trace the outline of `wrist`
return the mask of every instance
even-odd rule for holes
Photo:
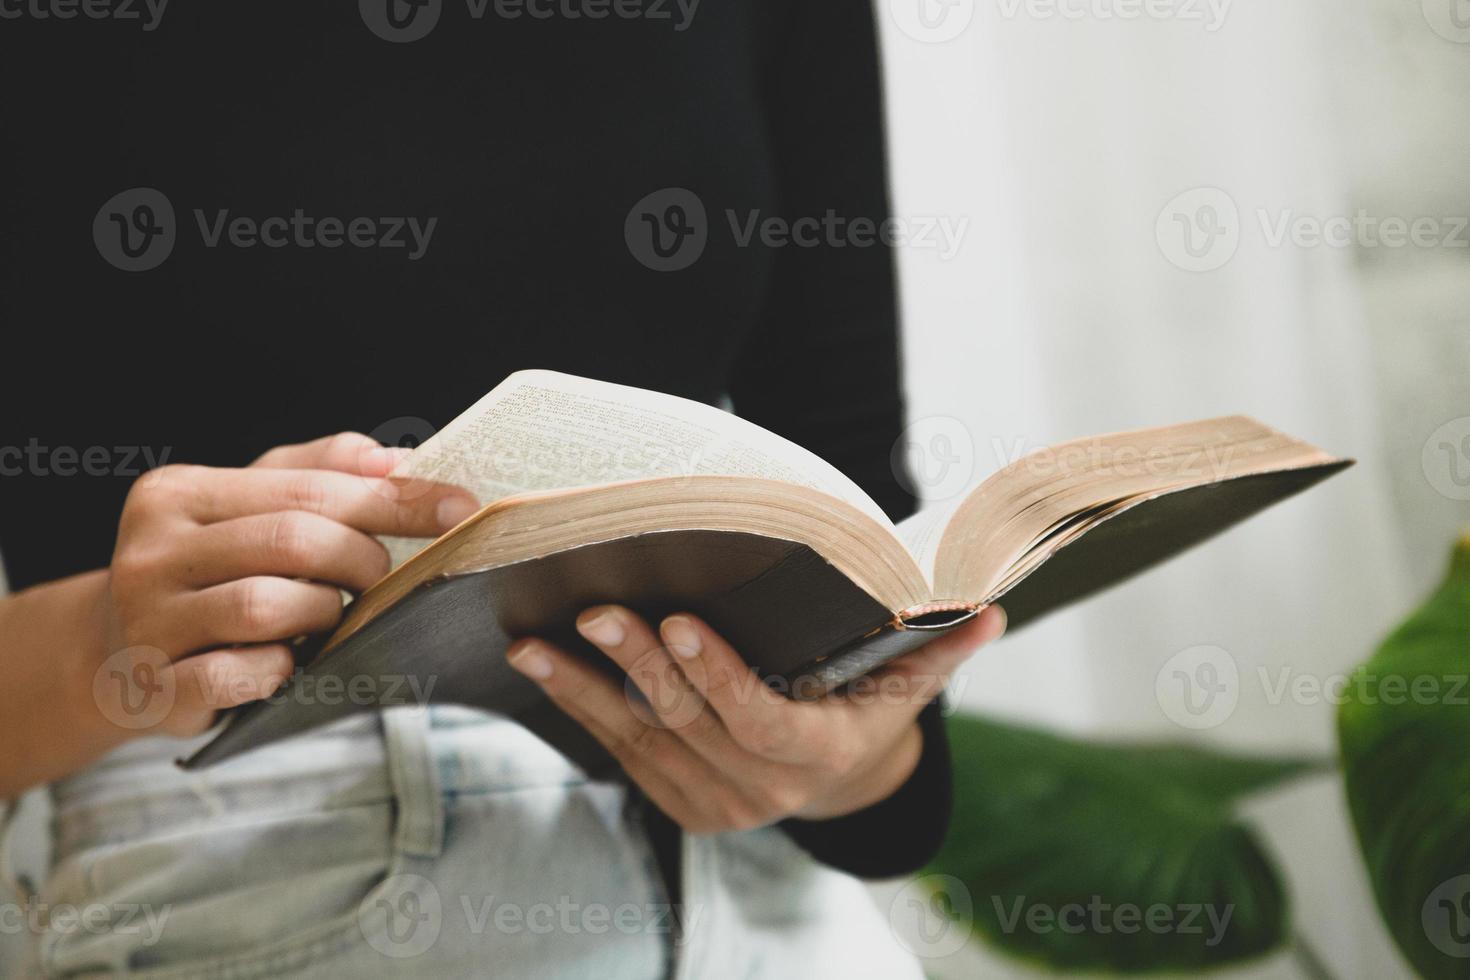
[[[22,761],[0,774],[0,796],[15,796],[31,787],[68,775],[125,741],[129,733],[106,720],[93,697],[93,682],[107,650],[106,573],[99,571],[33,587],[0,601],[0,664],[8,682],[0,688],[0,715],[6,718],[5,730],[0,732],[0,757]]]
[[[88,741],[123,740],[127,733],[107,723],[98,706],[93,692],[95,678],[117,641],[118,635],[113,623],[108,571],[100,570],[56,583],[50,587],[66,591],[57,598],[69,611],[74,628],[57,641],[65,644],[64,654],[56,657],[60,704],[69,730],[80,733]]]

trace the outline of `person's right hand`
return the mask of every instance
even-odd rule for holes
[[[160,679],[173,693],[167,713],[144,731],[189,737],[209,729],[218,710],[270,695],[289,677],[296,665],[289,645],[294,638],[332,629],[342,616],[341,590],[359,594],[389,571],[389,553],[372,535],[437,537],[477,511],[476,501],[460,488],[385,478],[406,451],[384,448],[365,435],[345,433],[303,444],[278,447],[243,470],[172,464],[140,477],[127,498],[108,575],[109,641],[104,652],[115,656],[122,650],[162,651],[150,669],[173,675]],[[130,696],[123,684],[115,690],[119,699]],[[94,691],[114,691],[108,685],[94,685]]]

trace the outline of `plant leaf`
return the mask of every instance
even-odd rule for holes
[[[1337,717],[1349,804],[1380,911],[1397,944],[1420,973],[1430,979],[1470,976],[1470,682],[1470,536],[1468,532],[1454,552],[1449,575],[1435,594],[1383,642],[1376,654],[1353,675]]]
[[[956,715],[949,723],[955,775],[955,819],[933,870],[959,880],[968,889],[974,928],[990,943],[1011,954],[1040,961],[1052,969],[1133,972],[1200,969],[1235,962],[1268,952],[1282,942],[1287,930],[1286,899],[1274,869],[1251,832],[1233,819],[1233,806],[1241,797],[1327,765],[1313,760],[1239,757],[1184,745],[1099,744],[979,718]]]

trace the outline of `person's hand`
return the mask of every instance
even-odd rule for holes
[[[307,443],[275,448],[244,470],[175,464],[151,471],[137,481],[127,498],[108,575],[108,641],[103,653],[146,650],[158,663],[146,663],[148,674],[170,673],[150,680],[173,691],[165,716],[148,722],[148,731],[185,736],[208,730],[218,710],[270,695],[292,674],[295,664],[289,644],[294,638],[332,629],[342,616],[342,590],[357,594],[385,575],[391,565],[386,549],[371,536],[437,537],[476,511],[476,502],[463,489],[386,477],[407,451],[382,447],[367,436],[346,432]],[[107,685],[88,685],[103,714],[113,718],[122,705],[101,704]],[[130,697],[126,682],[115,693],[120,700]],[[105,670],[106,663],[89,665],[93,673]]]
[[[859,811],[892,795],[912,773],[923,749],[916,715],[942,691],[948,676],[972,653],[1004,632],[1005,616],[999,607],[989,607],[976,620],[894,661],[841,693],[810,701],[793,701],[766,686],[722,638],[693,614],[678,614],[664,620],[657,635],[640,617],[622,606],[604,606],[586,610],[576,623],[580,633],[616,663],[628,678],[626,687],[588,663],[536,637],[518,641],[506,652],[510,662],[604,745],[653,802],[688,832],[699,834],[756,828],[785,818],[828,819]]]

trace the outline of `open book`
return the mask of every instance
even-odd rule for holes
[[[1027,454],[953,499],[926,507],[896,527],[858,486],[815,454],[716,407],[649,391],[543,371],[515,373],[412,453],[394,473],[407,494],[423,479],[461,485],[485,502],[481,511],[432,543],[390,541],[398,567],[349,606],[341,625],[291,683],[267,700],[249,706],[189,763],[204,765],[354,711],[419,700],[456,702],[512,714],[577,758],[589,744],[546,709],[535,686],[504,664],[504,650],[518,636],[537,635],[600,658],[573,630],[574,617],[587,606],[618,601],[654,618],[683,609],[702,615],[766,677],[787,682],[794,697],[822,694],[976,616],[988,603],[1003,602],[1012,628],[1162,560],[1350,464],[1240,415],[1080,440]],[[359,693],[330,703],[296,693],[326,676]]]

